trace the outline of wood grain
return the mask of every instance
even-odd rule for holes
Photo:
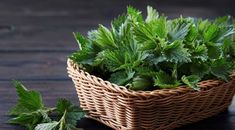
[[[0,81],[3,80],[3,81],[15,79],[23,80],[32,79],[32,80],[39,79],[43,80],[52,79],[67,80],[68,78],[66,70],[66,62],[67,58],[70,53],[66,52],[35,52],[37,53],[31,52],[22,52],[20,53],[0,53],[0,72],[1,78],[0,76]]]
[[[109,22],[119,14],[125,11],[127,5],[132,5],[143,11],[146,15],[146,5],[151,5],[170,18],[181,16],[179,15],[207,18],[213,18],[228,14],[235,16],[234,0],[196,0],[148,0],[144,1],[138,0],[94,0],[90,1],[82,0],[47,0],[43,1],[21,0],[1,0],[0,5],[0,130],[24,130],[24,128],[17,126],[13,126],[6,123],[9,118],[7,111],[16,103],[17,98],[14,86],[10,83],[12,79],[20,79],[30,89],[36,90],[42,93],[46,105],[53,106],[58,98],[65,97],[78,105],[78,99],[73,84],[67,76],[66,67],[66,57],[77,49],[77,44],[73,37],[72,32],[78,31],[85,35],[87,31],[96,28],[98,24],[103,24],[109,27]],[[227,111],[216,116],[197,123],[191,124],[178,129],[177,130],[235,130],[235,101]],[[82,127],[86,130],[111,130],[108,127],[90,119],[84,119],[78,122],[78,126]]]

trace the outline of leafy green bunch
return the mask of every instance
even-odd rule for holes
[[[82,68],[90,73],[116,84],[121,85],[133,90],[152,90],[162,88],[174,88],[181,85],[187,85],[195,90],[199,90],[197,83],[202,80],[209,79],[220,79],[225,81],[229,81],[229,75],[234,67],[235,48],[234,39],[235,27],[230,17],[228,16],[218,18],[214,20],[205,20],[193,18],[185,18],[181,17],[173,19],[168,19],[165,15],[160,15],[156,10],[149,6],[147,8],[147,16],[145,19],[140,11],[130,6],[127,9],[127,13],[119,16],[111,22],[111,27],[109,28],[102,25],[99,25],[98,29],[89,31],[87,37],[82,36],[79,32],[74,34],[79,45],[80,50],[72,54],[70,57],[73,61],[79,64]]]
[[[76,126],[78,120],[84,116],[84,111],[80,108],[76,106],[75,106],[70,102],[68,100],[62,99],[58,100],[56,107],[52,108],[45,107],[40,94],[39,92],[27,90],[20,82],[15,81],[15,84],[19,98],[18,102],[15,107],[11,109],[9,114],[15,117],[8,121],[10,122],[8,123],[21,125],[27,127],[28,130],[79,130]]]

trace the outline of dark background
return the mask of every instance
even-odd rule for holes
[[[109,26],[110,21],[119,14],[125,11],[127,5],[131,5],[141,10],[145,13],[147,4],[155,7],[161,13],[163,13],[170,18],[178,17],[182,14],[184,16],[199,17],[212,19],[216,17],[230,14],[235,17],[235,2],[232,0],[88,0],[14,0],[1,0],[0,3],[0,130],[23,130],[23,128],[6,124],[8,119],[7,112],[16,102],[17,98],[13,85],[9,82],[13,79],[17,79],[21,81],[30,89],[34,89],[41,92],[46,104],[50,106],[54,105],[56,101],[59,97],[64,97],[78,104],[78,99],[75,90],[71,81],[67,76],[66,67],[66,62],[67,56],[77,49],[77,45],[73,37],[72,32],[78,31],[84,34],[89,30],[96,28],[98,24],[102,24]],[[178,130],[235,130],[235,102],[228,110],[216,116],[203,121],[179,128]],[[84,119],[77,124],[85,129],[96,130],[108,130],[109,128],[97,122],[88,119]]]

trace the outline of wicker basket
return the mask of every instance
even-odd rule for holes
[[[184,87],[184,86],[173,89],[165,89],[150,91],[131,91],[122,86],[118,86],[88,73],[80,69],[78,65],[69,60],[67,70],[68,68],[69,77],[71,77],[75,85],[80,102],[80,104],[83,109],[88,111],[88,117],[99,121],[115,129],[131,130],[136,129],[170,130],[183,125],[201,120],[214,115],[224,110],[230,105],[235,91],[234,79],[227,83],[217,80],[208,80],[200,82],[199,85],[202,91],[194,91],[188,87]]]

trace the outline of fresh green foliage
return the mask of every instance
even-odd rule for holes
[[[183,77],[182,75],[182,79],[181,77],[183,83],[184,83],[190,87],[196,90],[200,90],[199,89],[197,85],[198,81],[200,81],[200,77],[196,75],[191,75],[186,77],[185,74]]]
[[[162,71],[161,71],[156,74],[155,85],[160,87],[161,88],[174,88],[180,85],[181,83],[176,79],[172,76],[171,76],[166,73]]]
[[[145,20],[141,11],[128,5],[126,14],[123,14],[114,19],[111,23],[111,29],[100,24],[97,30],[91,30],[86,38],[79,33],[75,33],[75,37],[79,44],[80,50],[72,54],[70,57],[73,61],[79,64],[88,72],[119,85],[125,86],[130,89],[135,90],[152,90],[162,88],[174,88],[180,85],[186,85],[195,90],[199,90],[197,84],[199,81],[213,78],[228,81],[230,72],[234,69],[235,47],[235,26],[232,22],[232,18],[228,16],[218,18],[214,20],[205,20],[193,18],[185,18],[181,16],[175,19],[169,19],[165,16],[160,14],[153,8],[149,6],[147,8],[147,16]]]
[[[27,127],[28,130],[78,130],[78,128],[76,128],[76,124],[77,120],[80,120],[84,115],[84,111],[80,108],[76,106],[75,106],[70,102],[68,100],[62,99],[58,100],[56,107],[54,108],[45,107],[40,94],[39,92],[27,90],[20,82],[16,81],[14,83],[16,87],[16,88],[19,98],[17,105],[10,110],[9,115],[16,116],[8,121],[10,122],[8,123],[21,125]],[[57,113],[55,114],[57,115],[54,114],[53,117],[55,116],[59,119],[57,120],[52,121],[51,117],[51,113]]]

